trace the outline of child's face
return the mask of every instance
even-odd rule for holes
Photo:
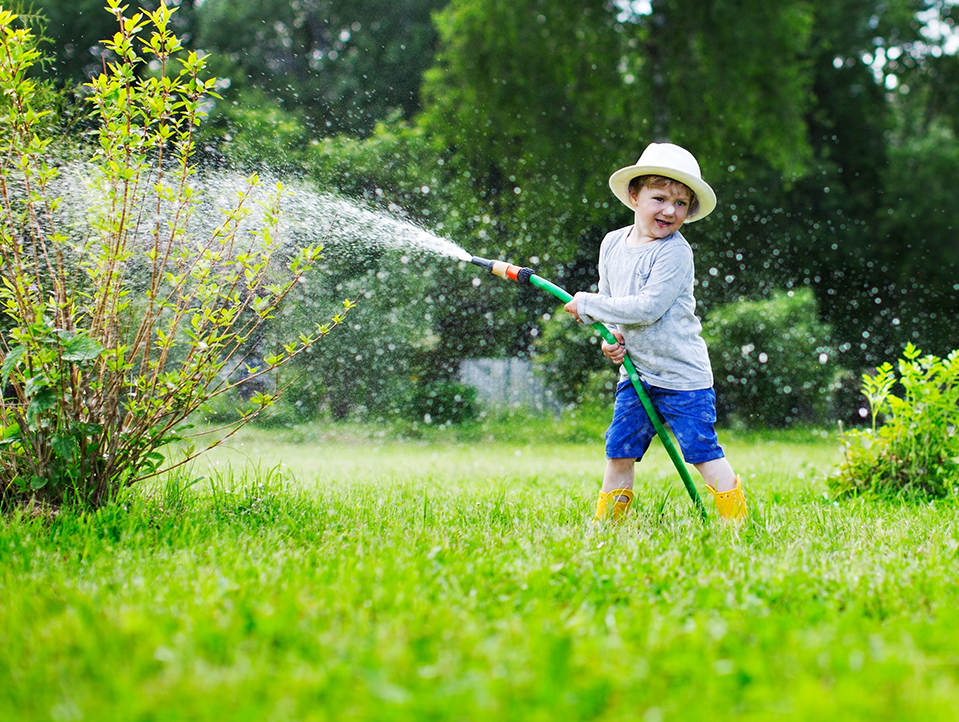
[[[640,239],[648,241],[666,238],[682,226],[688,213],[691,200],[691,193],[688,187],[678,182],[671,182],[665,186],[660,188],[645,186],[641,188],[638,194],[630,192],[630,197],[634,201],[635,213],[635,222]]]

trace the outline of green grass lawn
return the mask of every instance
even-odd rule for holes
[[[0,519],[0,720],[458,720],[923,719],[954,720],[959,709],[959,538],[956,503],[915,506],[826,500],[823,474],[840,459],[837,440],[809,430],[761,436],[723,435],[727,453],[745,481],[753,516],[738,534],[714,521],[701,525],[665,453],[657,445],[639,474],[639,499],[627,525],[594,531],[588,523],[603,464],[602,444],[590,436],[521,429],[509,439],[452,432],[404,441],[340,430],[302,428],[288,431],[244,431],[191,471],[192,486],[169,481],[95,514],[32,518],[22,513]]]

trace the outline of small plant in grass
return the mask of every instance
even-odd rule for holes
[[[169,26],[172,11],[162,1],[156,11],[127,15],[119,0],[106,0],[119,28],[104,44],[109,54],[102,73],[85,86],[94,129],[84,172],[93,193],[84,223],[76,224],[64,210],[55,188],[61,175],[42,99],[49,94],[30,72],[42,59],[34,34],[0,6],[0,262],[0,372],[4,389],[0,406],[0,502],[33,497],[56,504],[73,499],[93,507],[103,503],[123,487],[167,468],[161,448],[184,437],[184,421],[207,401],[238,386],[257,385],[239,425],[272,404],[284,386],[256,384],[315,343],[342,319],[342,313],[253,363],[251,351],[264,325],[320,255],[319,246],[287,250],[277,234],[284,189],[279,184],[267,200],[256,200],[257,179],[254,175],[210,236],[196,237],[189,222],[202,200],[194,179],[194,133],[215,79],[203,79],[204,60],[195,53],[185,53]],[[189,440],[177,464],[200,453]],[[251,228],[245,221],[255,209],[263,218]]]
[[[872,374],[863,374],[863,392],[868,401],[872,417],[872,428],[844,432],[842,438],[845,449],[845,461],[829,480],[830,486],[837,495],[845,496],[871,492],[880,494],[941,498],[954,492],[959,479],[959,350],[953,351],[944,359],[931,355],[925,355],[910,343],[898,364],[898,380],[891,363],[884,363]],[[898,382],[901,394],[893,394]]]

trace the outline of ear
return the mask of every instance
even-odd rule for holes
[[[639,193],[642,191],[635,191],[631,189],[628,189],[627,192],[631,202],[631,205],[634,207],[638,205]]]

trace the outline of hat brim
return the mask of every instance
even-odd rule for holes
[[[717,202],[715,193],[711,187],[699,177],[669,167],[632,165],[620,169],[613,173],[609,180],[609,185],[615,196],[627,207],[635,209],[630,199],[628,187],[631,180],[637,177],[647,175],[654,175],[672,179],[681,182],[691,189],[699,202],[699,206],[695,214],[686,215],[685,224],[700,220],[708,215],[715,209]]]

